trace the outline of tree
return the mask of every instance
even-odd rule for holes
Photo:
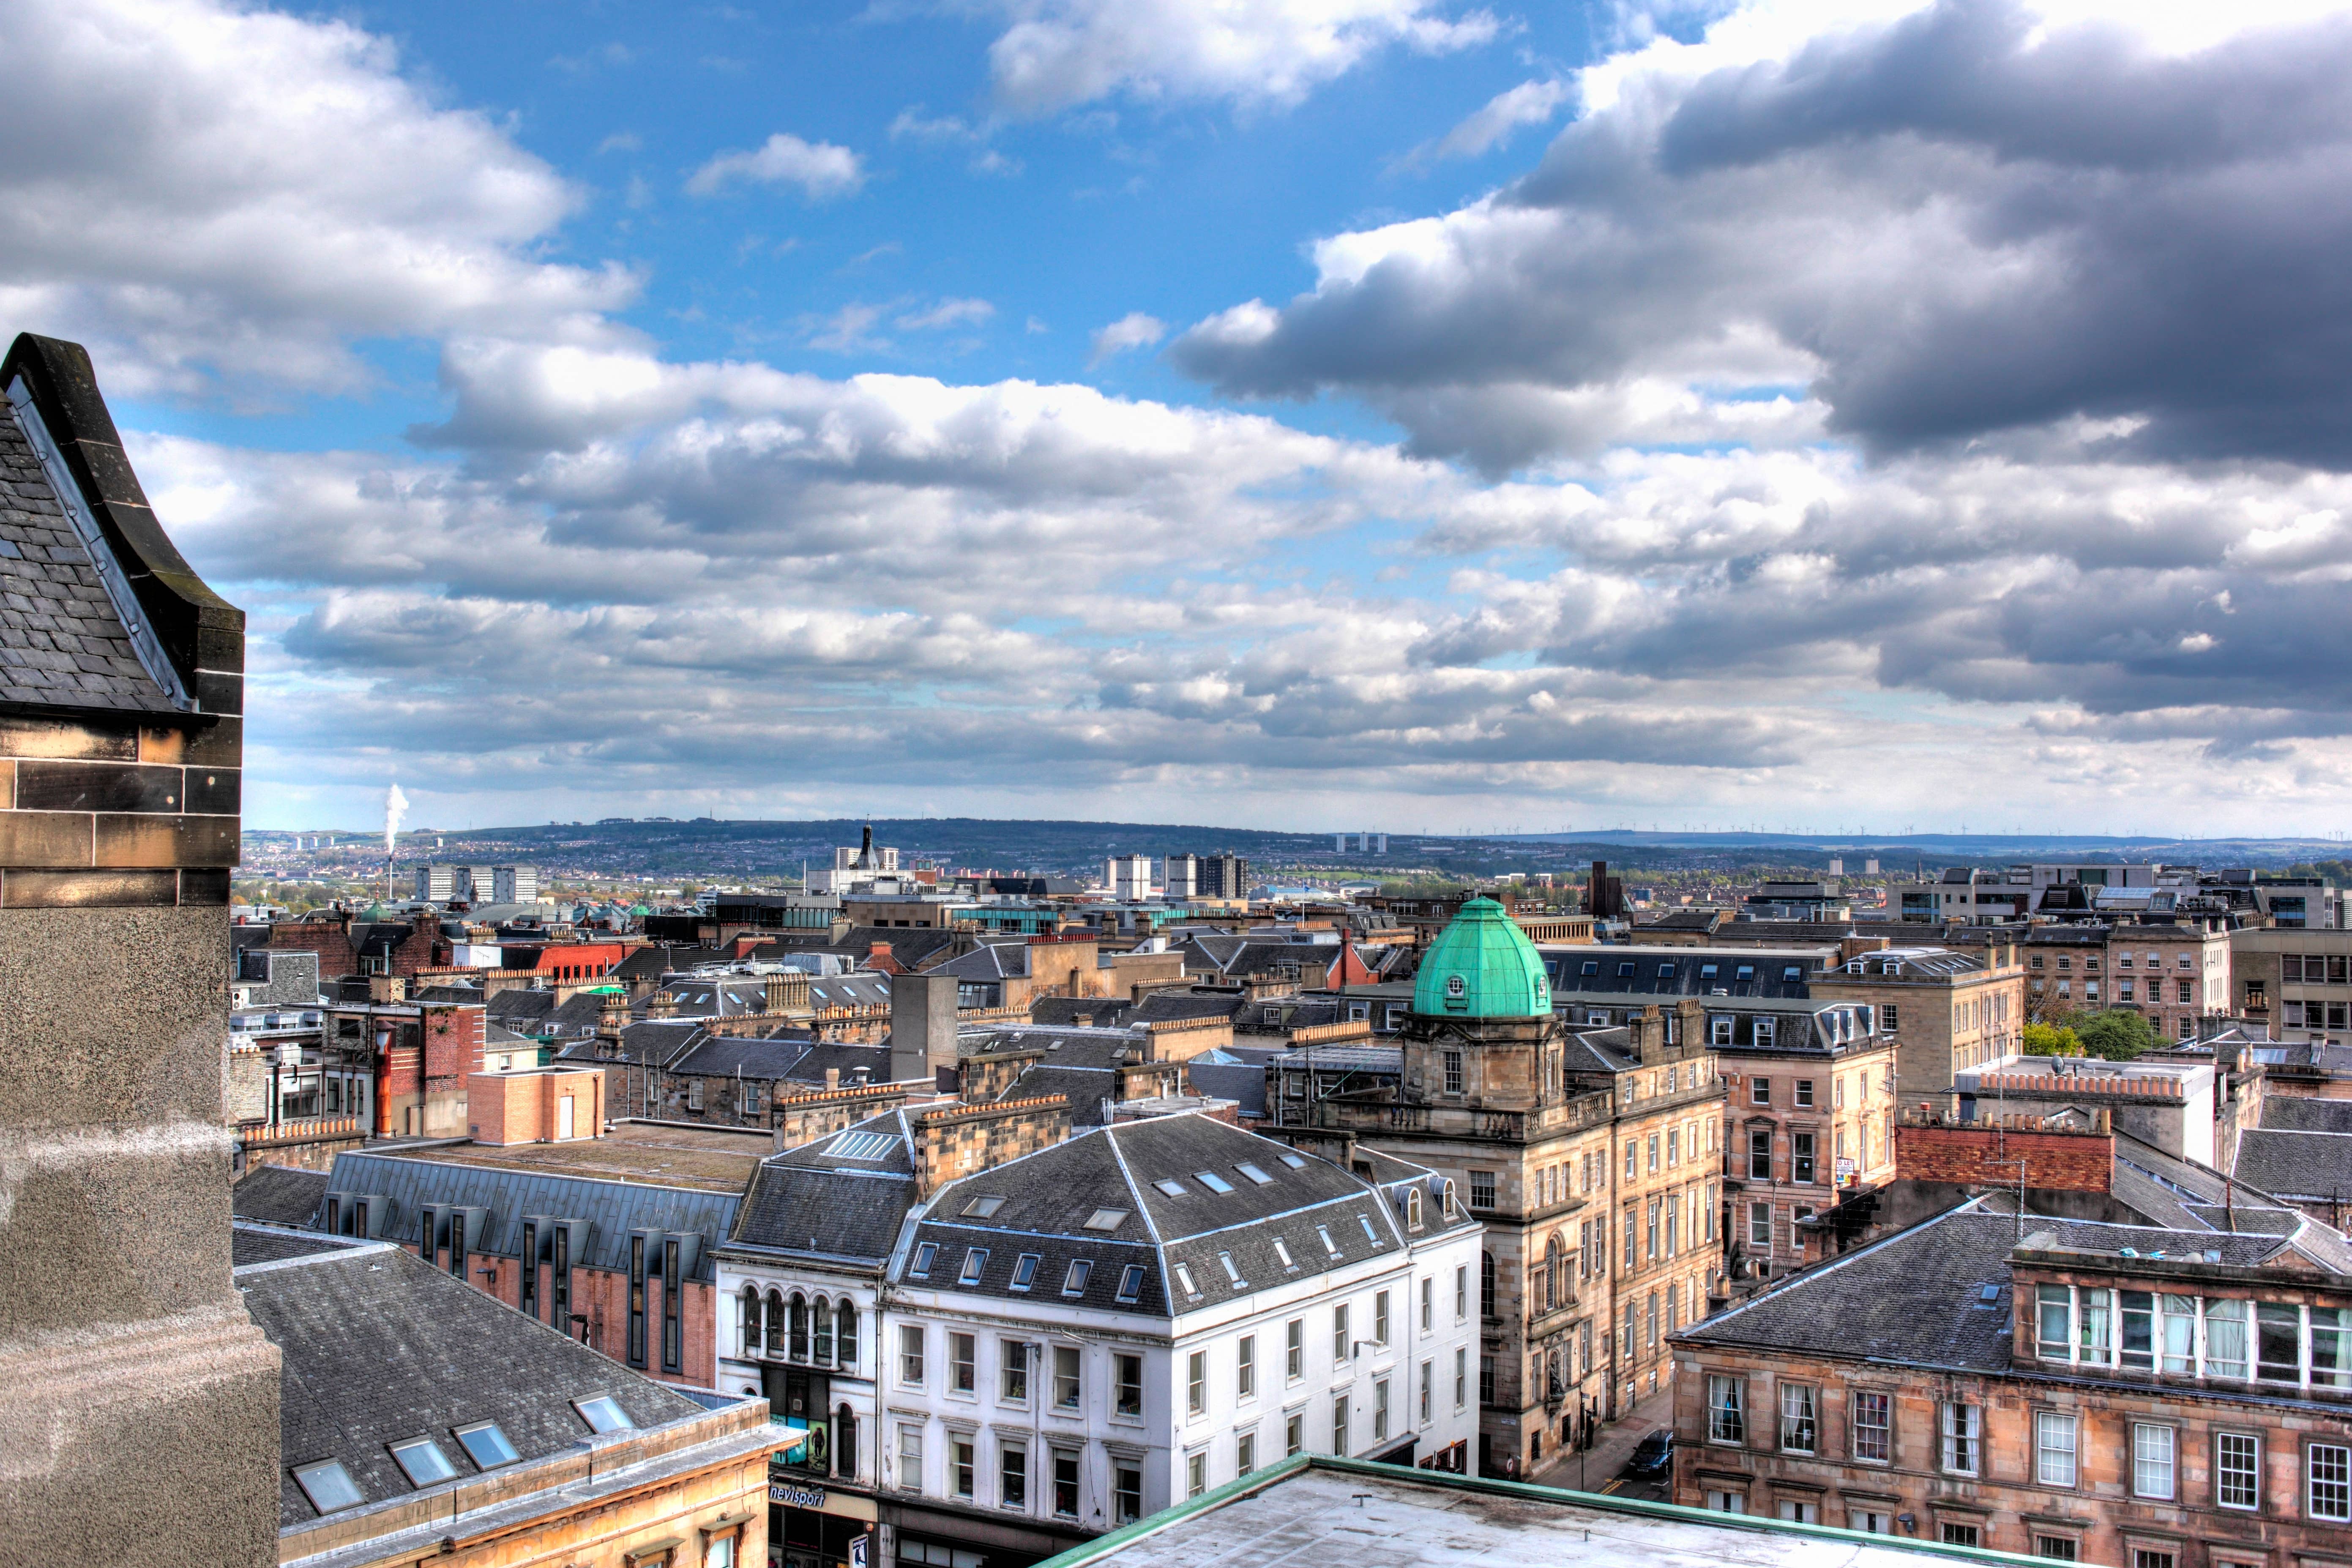
[[[2022,1043],[2024,1055],[2045,1057],[2080,1057],[2085,1054],[2083,1041],[2071,1027],[2048,1023],[2028,1022],[2022,1028]]]
[[[2130,1060],[2157,1046],[2158,1040],[2154,1029],[2139,1013],[2126,1009],[2112,1009],[2082,1016],[2074,1023],[2073,1031],[2088,1055],[2110,1060]]]

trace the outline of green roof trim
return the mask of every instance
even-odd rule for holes
[[[1806,1538],[2015,1568],[2047,1568],[2048,1559],[1988,1549],[1951,1545],[1904,1536],[1869,1533],[1832,1526],[1797,1523],[1757,1515],[1737,1514],[1616,1496],[1329,1456],[1301,1453],[1043,1561],[1035,1568],[1081,1568],[1113,1558],[1126,1546],[1199,1515],[1267,1489],[1313,1468],[1447,1490],[1482,1492],[1537,1501],[1725,1529]]]
[[[1413,1013],[1428,1016],[1474,1018],[1532,1018],[1548,1016],[1551,1011],[1551,991],[1539,956],[1521,927],[1493,899],[1480,898],[1467,900],[1423,956],[1414,986]]]

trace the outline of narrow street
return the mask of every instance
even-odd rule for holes
[[[1588,1451],[1563,1453],[1528,1479],[1538,1484],[1563,1489],[1591,1490],[1654,1501],[1670,1501],[1670,1473],[1646,1479],[1623,1475],[1624,1467],[1642,1437],[1656,1428],[1672,1425],[1672,1388],[1664,1388],[1639,1401],[1626,1415],[1603,1429],[1597,1444]]]

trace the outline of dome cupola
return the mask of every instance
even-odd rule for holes
[[[1552,997],[1541,960],[1527,935],[1495,900],[1481,897],[1467,901],[1423,956],[1417,974],[1412,1006],[1416,1016],[1457,1018],[1549,1018]]]

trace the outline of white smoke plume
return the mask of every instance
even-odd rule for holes
[[[394,851],[396,835],[410,804],[395,781],[390,787],[385,804],[384,839],[388,856]]]

